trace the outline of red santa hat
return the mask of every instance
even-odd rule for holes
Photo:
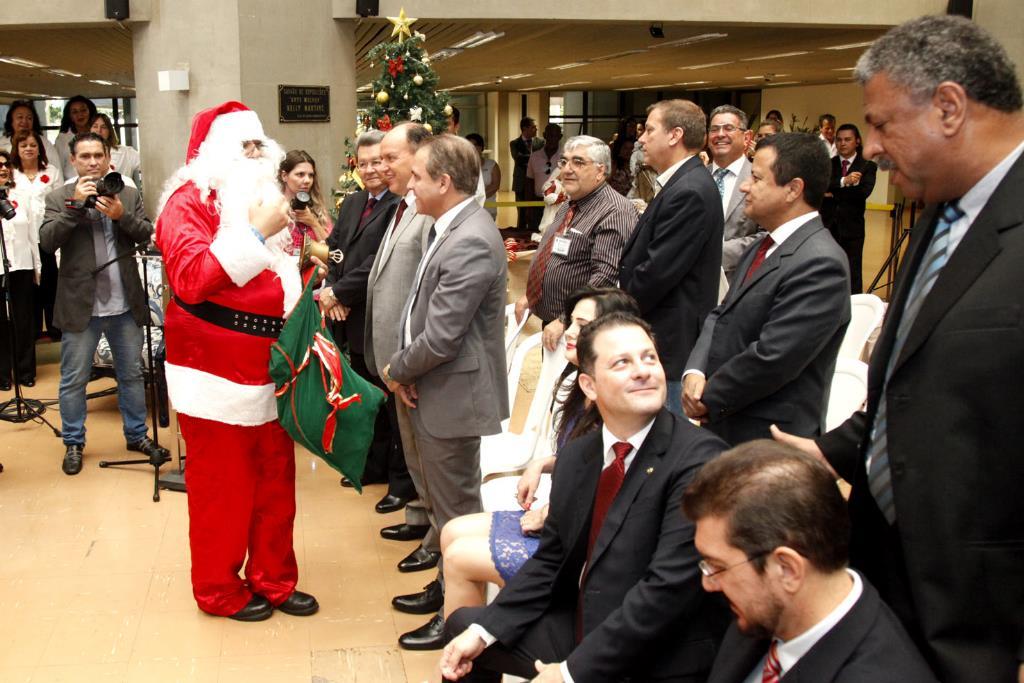
[[[186,163],[190,162],[198,155],[201,145],[208,140],[216,142],[229,141],[236,141],[240,144],[246,141],[266,139],[263,128],[256,113],[242,103],[235,101],[229,101],[214,107],[204,110],[194,116],[187,152]]]

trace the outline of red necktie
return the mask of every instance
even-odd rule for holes
[[[362,213],[357,227],[357,231],[362,229],[373,210],[377,202],[376,198],[370,196]]]
[[[546,241],[542,247],[535,256],[529,270],[526,291],[528,304],[531,309],[535,309],[541,298],[542,288],[545,272],[551,255],[555,238],[565,232],[574,216],[576,208],[576,202],[570,202],[564,219],[550,239]]]
[[[396,230],[407,207],[407,202],[403,199],[399,204],[389,231],[386,233],[382,244],[388,243]]]
[[[780,677],[782,672],[777,653],[777,642],[773,639],[762,671],[762,683],[779,683]]]
[[[850,165],[850,161],[845,159],[841,160],[841,176],[844,177],[847,175]]]
[[[770,234],[766,234],[759,247],[743,281],[744,283],[751,278],[764,261],[768,251],[774,243]]]

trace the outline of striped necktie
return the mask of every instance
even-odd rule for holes
[[[713,177],[721,197],[724,198],[725,194],[725,178],[730,172],[728,168],[719,168],[713,172]]]
[[[899,323],[886,369],[885,381],[874,421],[866,459],[868,486],[879,508],[890,524],[895,524],[896,515],[887,442],[887,390],[894,366],[900,355],[922,305],[948,259],[949,234],[951,226],[965,214],[955,202],[949,202],[942,210],[929,246],[916,274]]]
[[[762,683],[779,683],[782,671],[777,652],[777,641],[773,640],[765,660],[761,679]]]

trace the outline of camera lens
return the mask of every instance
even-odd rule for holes
[[[304,191],[299,191],[294,196],[290,204],[292,209],[296,211],[306,209],[311,203],[311,197],[309,193]]]

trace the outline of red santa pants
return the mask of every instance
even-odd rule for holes
[[[178,419],[187,447],[187,478],[193,594],[201,610],[214,615],[228,616],[243,608],[256,592],[276,606],[291,596],[297,582],[297,565],[293,547],[293,526],[295,514],[295,461],[293,441],[276,421],[253,427],[242,427],[180,414]],[[238,576],[245,561],[245,582]]]

